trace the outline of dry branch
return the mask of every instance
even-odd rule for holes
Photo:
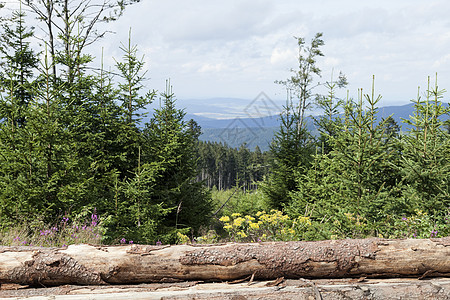
[[[415,239],[397,240],[370,239],[308,242],[286,242],[208,245],[149,246],[145,245],[109,246],[75,245],[64,248],[11,247],[0,247],[0,283],[12,283],[32,285],[87,284],[92,285],[188,281],[196,280],[209,281],[230,281],[252,276],[256,280],[267,280],[281,278],[334,278],[357,277],[377,278],[408,277],[433,277],[450,275],[450,237],[445,238],[419,240]]]

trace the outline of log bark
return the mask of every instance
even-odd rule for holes
[[[178,283],[159,283],[132,285],[82,286],[78,285],[67,285],[45,288],[15,288],[8,285],[0,287],[0,299],[22,299],[26,298],[41,299],[68,299],[72,300],[97,299],[111,300],[124,299],[159,299],[182,300],[205,299],[209,300],[272,299],[312,299],[334,300],[339,299],[369,299],[373,300],[396,299],[425,299],[429,300],[438,299],[450,300],[450,280],[446,278],[436,278],[427,280],[403,279],[369,279],[362,282],[355,282],[347,279],[287,280],[276,286],[270,286],[270,282],[254,282],[250,285],[246,283],[235,284],[186,282]]]
[[[50,285],[73,284],[94,285],[189,281],[230,281],[251,276],[255,280],[268,280],[282,277],[295,279],[302,278],[336,278],[355,277],[378,278],[409,277],[423,278],[428,277],[450,277],[450,237],[438,239],[415,239],[395,240],[373,239],[306,242],[280,242],[262,243],[203,245],[154,246],[144,245],[107,246],[75,245],[63,248],[13,247],[0,246],[0,283],[11,283],[31,285]]]

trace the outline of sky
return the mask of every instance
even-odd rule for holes
[[[370,92],[373,74],[375,77],[375,91],[383,96],[382,105],[397,105],[406,104],[417,95],[418,85],[425,89],[428,75],[432,77],[433,83],[437,72],[439,85],[444,88],[450,84],[450,1],[444,0],[417,1],[413,0],[380,1],[342,0],[288,1],[248,0],[209,1],[192,0],[142,0],[142,2],[129,7],[121,19],[107,26],[117,33],[102,41],[106,57],[121,57],[117,46],[120,41],[126,41],[130,27],[132,31],[132,42],[138,45],[140,53],[144,54],[149,78],[148,85],[159,90],[164,89],[165,80],[170,78],[178,99],[232,98],[253,99],[261,92],[274,99],[285,99],[285,89],[273,81],[289,78],[291,68],[296,68],[298,49],[294,36],[306,38],[307,44],[317,32],[322,32],[325,45],[322,49],[325,56],[317,60],[323,76],[316,81],[322,82],[330,81],[332,72],[335,76],[341,71],[346,75],[350,84],[347,88],[351,96],[356,97],[358,88],[362,88],[364,92]]]
[[[294,37],[304,37],[308,44],[317,32],[322,32],[325,45],[321,48],[325,56],[318,59],[318,65],[322,70],[322,78],[316,78],[316,83],[329,81],[341,71],[346,75],[349,83],[346,90],[339,91],[341,97],[350,96],[356,98],[360,87],[365,92],[371,92],[372,76],[375,76],[375,92],[382,95],[381,106],[406,104],[417,97],[418,87],[425,91],[428,76],[432,77],[433,83],[437,72],[439,86],[443,88],[450,86],[450,0],[380,0],[376,1],[350,0],[283,0],[277,1],[257,0],[143,0],[126,9],[124,16],[102,28],[114,33],[96,43],[90,51],[99,59],[103,48],[105,64],[112,66],[122,55],[119,49],[121,43],[127,43],[129,32],[131,28],[132,43],[138,46],[139,54],[144,56],[149,79],[146,84],[149,89],[164,90],[166,80],[170,78],[174,93],[180,101],[195,100],[197,105],[202,105],[202,100],[214,98],[236,98],[251,101],[263,93],[279,105],[286,99],[285,89],[273,81],[287,79],[290,75],[290,69],[297,67],[298,48]],[[242,104],[240,110],[247,104]]]

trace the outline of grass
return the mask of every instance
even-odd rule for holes
[[[49,247],[64,247],[73,244],[91,244],[96,245],[101,244],[103,229],[99,217],[94,210],[90,215],[87,210],[72,218],[66,215],[52,224],[45,223],[42,217],[37,217],[31,222],[23,222],[12,227],[4,228],[0,231],[0,245],[11,246],[26,246]]]
[[[254,214],[245,214],[238,213],[224,214],[218,219],[219,230],[210,229],[203,235],[193,239],[178,232],[178,244],[205,244],[225,242],[248,242],[313,240],[373,237],[376,231],[378,237],[389,238],[434,238],[450,236],[450,208],[445,216],[437,220],[423,211],[417,210],[411,216],[392,217],[390,225],[385,227],[381,230],[372,226],[365,220],[351,214],[346,214],[346,223],[344,227],[341,222],[330,218],[319,221],[315,220],[308,215],[292,218],[280,211],[273,210],[269,212],[259,211]],[[87,210],[72,217],[65,215],[51,224],[45,223],[42,218],[36,218],[31,222],[24,222],[11,227],[0,230],[0,245],[9,246],[64,247],[73,244],[88,244],[97,245],[102,244],[102,237],[104,232],[101,219],[94,209],[91,213]],[[132,240],[121,239],[115,244],[133,244]]]

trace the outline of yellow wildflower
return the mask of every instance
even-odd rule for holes
[[[258,211],[256,214],[257,218],[258,217],[262,215],[267,213],[264,211]]]
[[[259,224],[257,223],[251,223],[249,224],[250,228],[255,229],[259,229]]]
[[[239,227],[240,227],[245,220],[244,218],[240,217],[239,217],[235,219],[233,223],[234,226]]]
[[[190,243],[190,241],[189,237],[179,232],[177,232],[177,236],[180,244],[186,244]]]
[[[247,215],[246,214],[245,218],[250,221],[251,221],[255,220],[255,218],[251,216]]]
[[[299,215],[298,220],[300,224],[304,224],[311,225],[311,222],[309,218],[310,217],[300,216]]]
[[[347,218],[349,220],[355,220],[355,218],[354,218],[352,213],[344,213],[344,214]]]
[[[229,222],[230,220],[229,216],[222,216],[219,220],[223,222]]]
[[[247,237],[247,234],[242,231],[238,231],[240,232],[237,232],[237,235],[241,236],[243,238]]]

